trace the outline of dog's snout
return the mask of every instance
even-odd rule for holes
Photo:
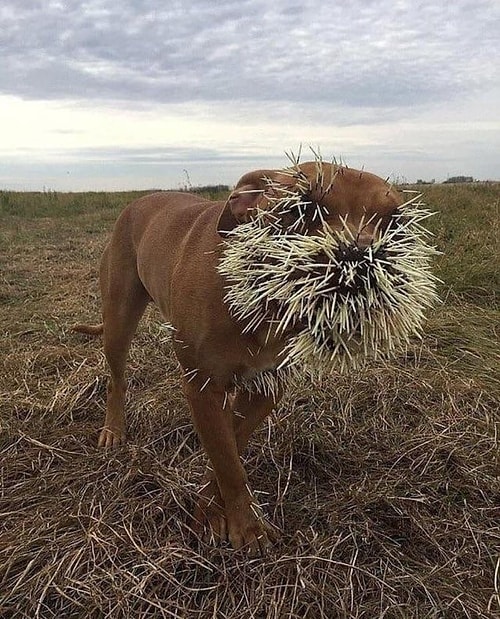
[[[359,229],[359,227],[352,225],[348,225],[348,231],[346,235],[351,241],[354,244],[361,249],[366,249],[376,241],[378,237],[378,230],[372,226]]]
[[[357,246],[361,249],[365,249],[377,242],[380,238],[387,226],[387,223],[382,219],[376,221],[374,220],[364,225],[361,223],[357,228],[354,226],[350,227],[351,234]]]
[[[376,239],[373,237],[377,236],[370,232],[361,231],[355,236],[356,244],[360,249],[365,249],[371,245]]]

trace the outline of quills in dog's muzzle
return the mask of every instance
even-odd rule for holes
[[[429,234],[421,224],[431,213],[424,208],[418,194],[398,208],[388,225],[371,244],[365,246],[356,242],[370,221],[361,221],[357,233],[352,231],[346,218],[339,233],[327,224],[324,207],[308,198],[312,186],[301,177],[294,190],[269,180],[268,207],[255,211],[251,221],[238,226],[227,235],[219,268],[227,283],[225,300],[233,317],[242,324],[244,332],[253,332],[264,327],[284,338],[285,346],[277,373],[283,377],[291,376],[296,370],[314,372],[345,371],[359,367],[366,359],[374,359],[393,354],[407,345],[411,337],[421,333],[425,310],[437,301],[436,280],[430,269],[431,258],[438,252],[425,242]]]

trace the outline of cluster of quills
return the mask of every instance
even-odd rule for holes
[[[431,272],[431,259],[438,252],[426,242],[429,233],[421,223],[431,214],[420,201],[420,195],[416,194],[397,209],[386,229],[367,247],[359,247],[345,220],[341,231],[334,230],[327,224],[325,207],[310,199],[311,183],[296,165],[283,172],[295,178],[293,188],[268,180],[266,209],[256,209],[249,223],[241,224],[228,234],[218,269],[227,282],[225,300],[232,316],[242,324],[243,332],[250,333],[265,327],[270,335],[282,337],[286,343],[277,370],[261,375],[253,385],[257,391],[272,392],[276,378],[288,378],[296,372],[318,373],[356,369],[367,360],[389,356],[404,348],[413,336],[420,335],[425,311],[437,301],[436,279]],[[321,182],[321,166],[319,162],[315,190]],[[360,221],[359,232],[370,222]]]

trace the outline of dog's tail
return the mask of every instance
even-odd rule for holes
[[[77,332],[93,336],[97,336],[102,335],[103,331],[103,325],[102,323],[98,325],[93,325],[77,324],[73,326],[71,330]]]

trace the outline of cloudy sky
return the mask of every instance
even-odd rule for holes
[[[401,180],[431,179],[442,180],[451,175],[468,174],[480,179],[500,178],[500,0],[453,0],[446,3],[424,0],[299,0],[0,0],[0,188],[73,190],[86,189],[175,188],[185,184],[234,183],[246,171],[260,167],[285,165],[284,151],[297,151],[302,143],[305,160],[308,146],[319,148],[324,158],[339,157],[352,167],[360,167]]]

